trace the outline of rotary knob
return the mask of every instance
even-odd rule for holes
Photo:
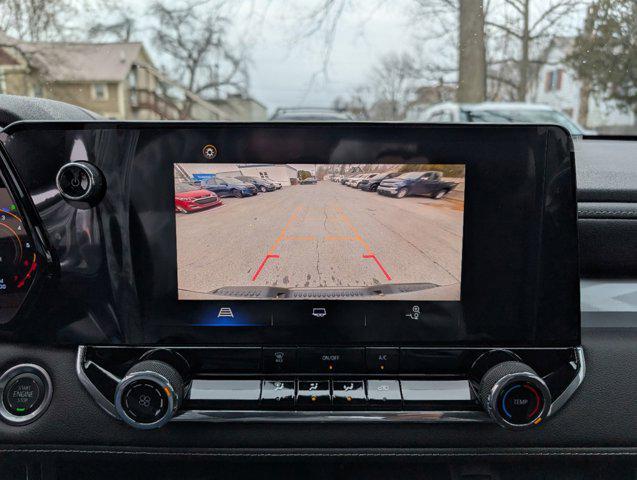
[[[485,409],[496,423],[508,429],[524,429],[531,428],[541,423],[550,410],[551,396],[548,388],[542,378],[530,367],[522,362],[514,361],[506,361],[497,364],[488,370],[482,378],[479,388],[479,397]]]
[[[118,384],[115,394],[115,407],[122,420],[131,426],[141,429],[148,429],[159,428],[168,422],[179,408],[184,395],[184,382],[180,373],[173,367],[166,362],[155,360],[143,360],[132,367]]]

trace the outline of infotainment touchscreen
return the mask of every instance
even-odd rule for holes
[[[177,163],[175,167],[175,194],[178,295],[179,300],[231,300],[235,298],[259,300],[313,299],[352,300],[460,301],[465,174],[464,164],[307,164]]]

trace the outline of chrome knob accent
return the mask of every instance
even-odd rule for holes
[[[102,172],[94,165],[85,161],[78,161],[65,164],[59,170],[56,176],[56,185],[62,197],[68,201],[73,202],[77,202],[76,205],[87,204],[90,206],[97,204],[102,198],[105,191],[106,183]]]
[[[551,405],[551,394],[545,382],[530,366],[518,361],[505,361],[497,364],[488,370],[482,378],[479,388],[479,397],[485,409],[496,423],[504,428],[520,430],[535,427],[547,416]]]
[[[122,420],[131,426],[140,429],[151,429],[158,428],[166,424],[179,408],[184,395],[184,385],[183,378],[177,370],[167,363],[156,360],[142,360],[131,368],[117,386],[115,394],[115,409]]]

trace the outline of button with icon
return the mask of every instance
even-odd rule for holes
[[[367,380],[367,389],[370,408],[371,407],[378,409],[391,408],[400,408],[402,405],[402,398],[399,380]]]
[[[291,409],[294,407],[295,391],[295,384],[294,380],[264,380],[262,385],[261,400],[261,406],[270,409]]]
[[[367,402],[364,381],[360,380],[348,381],[340,381],[333,381],[333,405],[335,409],[349,410],[360,409],[365,409]]]
[[[330,385],[328,380],[323,381],[298,381],[298,387],[296,404],[299,409],[329,409],[331,405]]]
[[[265,373],[290,373],[296,371],[296,357],[297,352],[296,348],[286,347],[263,347],[263,365]]]
[[[412,319],[413,320],[419,320],[422,314],[421,311],[420,306],[416,305],[413,305],[410,310],[405,316]]]

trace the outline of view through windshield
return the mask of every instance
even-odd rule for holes
[[[637,130],[637,4],[634,0],[238,0],[135,1],[129,0],[0,0],[0,93],[46,98],[74,104],[112,119],[260,121],[269,119],[328,121],[375,120],[431,122],[548,122],[562,124],[574,134],[635,134]]]

